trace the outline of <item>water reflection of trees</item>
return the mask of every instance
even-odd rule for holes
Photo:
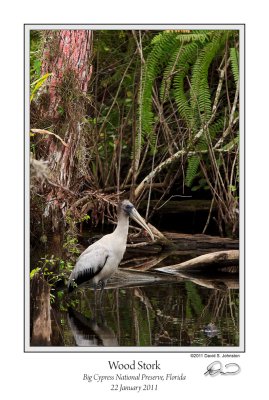
[[[39,277],[31,282],[31,294],[32,294],[30,303],[32,316],[31,333],[31,346],[40,346],[45,345],[49,346],[51,343],[51,337],[52,331],[50,309],[50,286],[45,280]]]
[[[239,312],[238,290],[229,290],[223,286],[217,289],[213,289],[200,286],[188,280],[173,284],[144,285],[140,287],[111,289],[104,292],[102,310],[94,308],[94,295],[92,290],[77,291],[76,303],[71,314],[59,299],[52,304],[49,312],[48,304],[49,294],[46,290],[39,298],[43,306],[34,306],[33,310],[32,335],[32,345],[71,346],[194,346],[238,346]],[[39,287],[40,295],[44,288]]]
[[[207,291],[207,297],[200,288],[190,282],[185,282],[185,287],[180,286],[178,292],[167,290],[166,298],[163,293],[161,296],[165,301],[156,301],[155,297],[147,294],[147,288],[134,289],[134,294],[145,307],[147,319],[144,319],[147,323],[149,335],[149,345],[158,346],[204,346],[217,345],[224,346],[237,344],[238,334],[238,294],[233,291],[227,290],[215,290]],[[217,328],[218,333],[212,337],[205,334],[205,327],[209,324],[214,324]],[[135,341],[138,342],[141,335],[137,327]],[[137,307],[135,307],[136,315],[138,312]],[[169,285],[174,289],[175,285]],[[142,330],[146,331],[142,324]]]

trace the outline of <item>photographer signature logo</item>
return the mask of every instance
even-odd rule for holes
[[[207,371],[203,374],[206,375],[214,376],[219,375],[235,375],[239,373],[240,371],[241,370],[239,365],[235,363],[231,363],[225,364],[224,368],[222,364],[220,361],[215,361],[213,362],[207,366]]]

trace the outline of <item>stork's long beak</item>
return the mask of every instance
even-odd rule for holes
[[[152,232],[148,226],[147,225],[144,219],[138,212],[135,208],[132,208],[131,212],[130,213],[130,217],[135,221],[143,228],[148,232],[152,240],[153,242],[154,240],[154,236]]]

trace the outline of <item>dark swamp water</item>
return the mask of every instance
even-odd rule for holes
[[[199,346],[203,347],[216,346],[230,347],[239,345],[239,289],[238,274],[230,274],[226,273],[201,275],[202,274],[172,276],[155,272],[154,268],[175,264],[200,254],[196,252],[177,251],[160,257],[151,254],[133,258],[136,252],[133,248],[131,255],[125,257],[122,267],[124,274],[119,283],[119,277],[113,278],[108,286],[104,291],[101,306],[98,301],[98,292],[96,301],[94,291],[88,287],[75,290],[69,297],[64,289],[52,289],[42,277],[31,280],[31,309],[30,318],[31,346],[63,346],[72,347],[83,346],[87,347],[98,346],[116,347],[121,346],[135,346],[139,347],[148,346],[177,346]],[[144,269],[137,278],[137,272],[129,271],[128,268]]]

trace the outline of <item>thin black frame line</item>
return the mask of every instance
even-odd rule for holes
[[[44,25],[54,26],[57,25],[65,26],[94,25],[111,26],[118,25],[122,26],[135,25],[144,26],[142,25],[153,26],[159,25],[168,26],[179,26],[183,25],[200,26],[214,26],[218,25],[233,26],[242,26],[244,51],[243,56],[243,73],[244,77],[243,84],[244,89],[243,104],[244,115],[243,118],[244,123],[243,136],[243,153],[244,157],[243,170],[243,181],[244,185],[243,190],[243,202],[244,208],[243,219],[244,223],[243,238],[243,245],[244,263],[243,267],[244,275],[243,285],[244,289],[244,307],[243,311],[244,315],[243,335],[244,341],[242,350],[234,349],[236,350],[217,350],[220,353],[246,353],[246,245],[246,228],[245,224],[246,220],[246,201],[245,197],[246,183],[246,159],[245,155],[246,143],[246,73],[246,23],[240,23],[236,24],[228,23],[219,23],[215,24],[211,23],[201,23],[187,24],[189,23],[179,24],[175,23],[163,24],[152,23],[148,24],[143,23],[127,24],[113,23],[103,24],[95,23],[91,24],[73,23],[69,24],[67,23],[61,24],[52,23],[44,24],[32,23],[34,24],[23,23],[23,64],[24,68],[23,75],[23,122],[24,138],[25,140],[26,130],[25,100],[26,94],[25,82],[26,70],[26,60],[25,47],[26,29],[31,26]],[[25,336],[26,312],[25,306],[26,292],[25,288],[26,272],[26,245],[25,241],[26,231],[26,201],[25,197],[26,193],[26,183],[24,178],[23,181],[23,186],[24,190],[23,203],[24,214],[23,223],[23,238],[24,247],[23,251],[24,261],[24,279],[23,302],[24,309],[23,334],[23,347],[24,353],[84,353],[141,353],[147,353],[151,354],[158,353],[162,354],[177,353],[187,353],[188,354],[193,352],[198,353],[216,353],[216,350],[213,350],[207,348],[202,350],[187,350],[161,351],[155,350],[151,351],[143,350],[127,350],[112,351],[106,350],[102,351],[94,350],[84,350],[78,351],[74,350],[70,351],[48,350],[43,351],[39,350],[34,351],[34,345],[32,350],[26,350]],[[25,179],[26,165],[26,141],[24,140],[23,153],[23,169],[24,177]],[[240,236],[239,238],[239,247],[241,243]]]
[[[171,23],[167,24],[163,23],[103,23],[99,22],[101,23],[24,23],[24,26],[37,26],[35,25],[43,26],[41,25],[51,26],[55,25],[60,26],[93,26],[99,25],[100,26],[133,26],[188,26],[186,25],[193,26],[214,26],[218,25],[227,26],[244,26],[247,24],[243,23],[219,23],[215,24],[211,23]]]

